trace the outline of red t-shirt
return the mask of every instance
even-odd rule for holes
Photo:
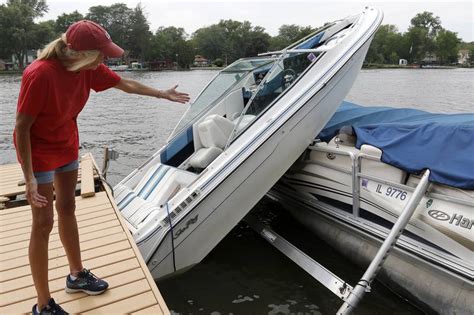
[[[89,97],[90,88],[98,92],[115,86],[120,82],[121,78],[102,63],[94,70],[86,70],[78,72],[67,71],[65,67],[56,59],[35,61],[27,67],[23,74],[16,112],[37,117],[30,130],[33,171],[37,172],[54,170],[78,158],[79,144],[78,130],[76,120],[78,115],[85,105]],[[20,155],[16,154],[20,163],[21,163]],[[14,133],[14,142],[16,147],[15,135]]]

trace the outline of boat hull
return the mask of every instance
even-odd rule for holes
[[[427,311],[443,314],[473,314],[472,299],[473,285],[457,275],[426,260],[421,260],[414,254],[395,246],[385,261],[377,277],[382,282],[394,291],[410,299]],[[341,214],[330,205],[320,202],[310,204],[302,202],[303,198],[293,191],[289,192],[284,188],[277,185],[268,194],[274,199],[278,201],[302,224],[312,231],[320,238],[330,244],[344,256],[363,267],[367,267],[382,244],[383,239],[361,228],[361,222],[350,215]]]
[[[230,174],[220,183],[173,228],[174,231],[184,231],[177,236],[173,231],[173,242],[170,232],[158,246],[154,246],[156,250],[148,261],[148,265],[155,280],[176,272],[183,271],[202,260],[269,190],[295,161],[312,141],[314,137],[325,125],[352,86],[359,71],[370,44],[369,39],[341,68],[330,81],[289,119],[284,123],[256,150]]]

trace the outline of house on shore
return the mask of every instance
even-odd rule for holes
[[[198,67],[206,67],[210,64],[208,59],[200,55],[196,55],[193,62],[193,66]]]
[[[463,65],[469,65],[470,63],[472,64],[470,53],[470,50],[468,49],[460,49],[458,53],[458,64]]]

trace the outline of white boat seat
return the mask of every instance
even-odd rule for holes
[[[189,162],[189,164],[193,167],[197,169],[203,169],[205,168],[223,152],[223,150],[219,148],[215,147],[211,147],[209,148],[202,148],[197,151],[196,152],[191,158]]]
[[[205,168],[220,155],[225,147],[235,125],[229,120],[219,115],[211,115],[198,124],[197,128],[200,141],[203,147],[197,150],[190,158],[188,164],[194,168],[199,169]]]
[[[239,120],[239,116],[232,121],[219,115],[211,115],[198,124],[197,129],[200,141],[203,147],[197,150],[190,158],[188,162],[189,165],[196,169],[204,169],[210,164],[223,152],[233,130],[235,125]],[[244,115],[237,129],[237,132],[241,130],[252,121],[256,117],[253,115]]]
[[[226,144],[233,129],[234,125],[230,120],[223,117],[219,115],[211,115],[203,121],[199,123],[198,127],[198,131],[201,142],[204,147],[216,147],[224,149]]]
[[[371,156],[379,160],[361,159],[361,173],[377,177],[399,183],[404,183],[407,175],[405,171],[385,163],[381,161],[382,154],[382,150],[374,146],[366,144],[363,144],[361,147],[360,152]]]
[[[164,204],[184,186],[188,185],[196,176],[195,174],[170,167],[166,165],[158,164],[148,170],[136,187],[132,189],[126,186],[122,186],[115,190],[117,203],[123,217],[132,225],[136,228],[153,212],[160,210],[160,206]]]

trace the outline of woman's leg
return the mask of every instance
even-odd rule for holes
[[[38,308],[41,309],[47,305],[50,298],[50,294],[48,280],[48,249],[49,235],[53,227],[54,220],[53,203],[53,183],[48,183],[46,184],[38,184],[38,193],[47,198],[48,203],[45,207],[39,208],[32,206],[32,226],[29,247],[29,260],[33,279],[37,293],[38,302]]]
[[[80,248],[78,228],[75,213],[75,191],[78,172],[76,168],[75,170],[63,172],[56,172],[54,179],[54,184],[56,196],[56,209],[58,213],[58,223],[59,235],[66,252],[70,268],[70,273],[76,276],[78,272],[83,270]]]

